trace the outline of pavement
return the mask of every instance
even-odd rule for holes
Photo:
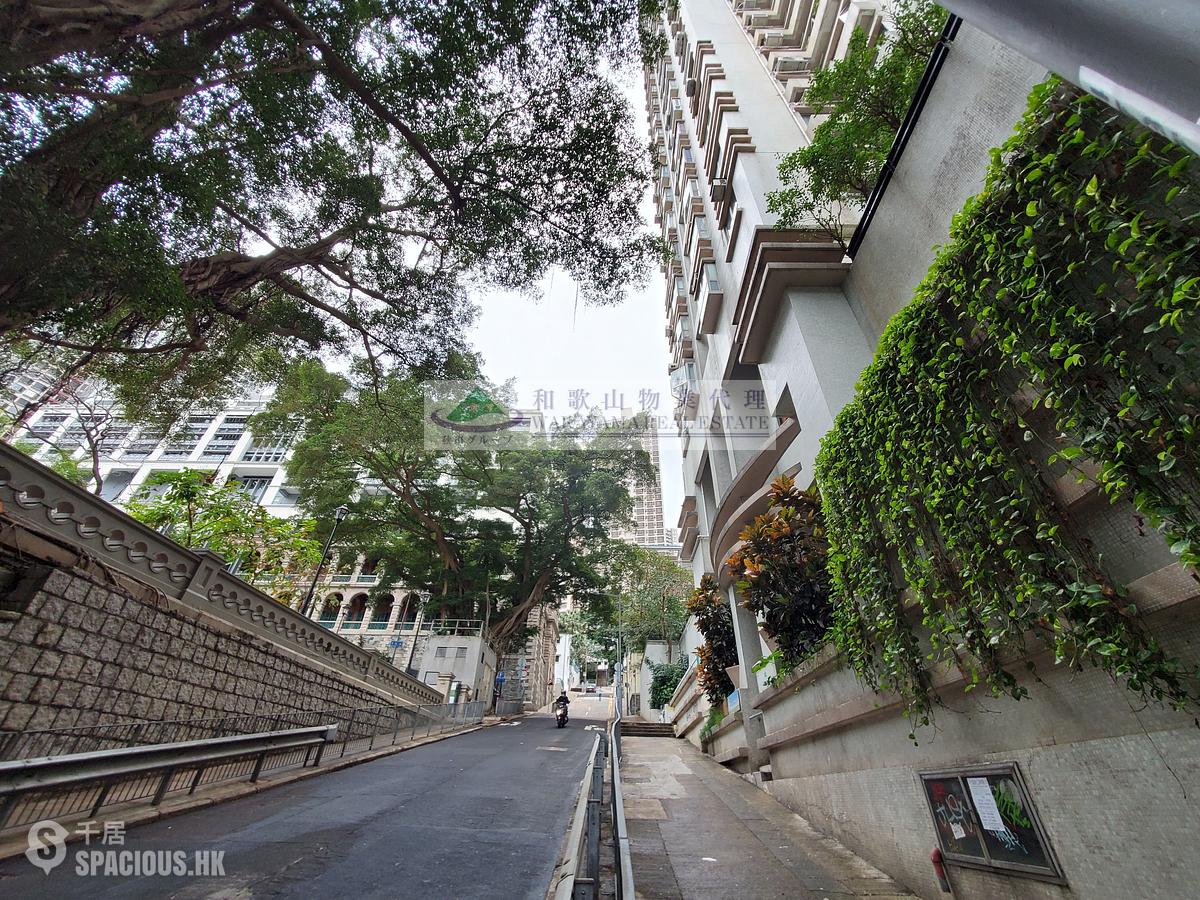
[[[577,699],[567,728],[556,729],[551,715],[535,714],[238,799],[127,830],[123,844],[68,844],[62,862],[45,875],[22,856],[0,863],[0,898],[29,898],[309,898],[319,896],[365,898],[543,898],[578,796],[578,787],[597,732],[609,714],[610,698]],[[135,855],[142,865],[195,868],[218,861],[224,874],[200,876],[192,874],[142,875],[118,874]],[[100,874],[78,874],[95,863]],[[133,851],[120,858],[103,855]],[[114,874],[103,874],[111,861]]]
[[[871,897],[876,899],[913,897],[885,875],[750,783],[716,763],[685,740],[669,738],[622,737],[622,786],[637,897],[649,900],[724,900],[728,898],[824,898]]]

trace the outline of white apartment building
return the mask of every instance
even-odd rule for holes
[[[802,98],[812,74],[843,54],[854,26],[877,39],[884,24],[875,0],[750,0],[732,5],[724,0],[684,0],[669,6],[662,23],[669,50],[644,77],[652,143],[661,164],[655,188],[656,219],[675,255],[666,269],[666,310],[677,421],[682,439],[685,497],[678,520],[682,561],[691,564],[696,577],[717,572],[745,523],[763,509],[771,478],[785,472],[807,482],[819,443],[838,409],[852,397],[857,375],[870,360],[870,345],[843,290],[850,265],[838,243],[798,231],[779,231],[767,206],[767,194],[782,186],[776,170],[782,156],[806,144],[817,123]],[[754,618],[735,604],[751,662],[762,656]]]
[[[723,565],[744,526],[766,509],[770,482],[781,473],[808,487],[821,438],[848,401],[888,319],[906,303],[932,260],[932,247],[945,239],[951,215],[981,186],[989,148],[1002,143],[1023,109],[1026,95],[1046,71],[967,25],[944,38],[953,45],[958,93],[937,81],[937,111],[926,110],[924,120],[949,123],[939,132],[920,132],[921,144],[904,159],[922,162],[897,171],[906,181],[892,189],[910,208],[881,207],[870,235],[852,259],[839,243],[810,230],[778,230],[766,196],[782,186],[776,170],[782,157],[807,143],[822,119],[804,104],[803,93],[813,74],[843,56],[855,27],[877,41],[887,27],[886,0],[681,0],[668,6],[661,23],[668,50],[644,75],[651,142],[661,164],[654,189],[658,225],[675,254],[664,270],[671,377],[683,453],[684,499],[677,519],[682,560],[699,577],[717,576],[731,599],[741,661],[738,690],[744,708],[775,673],[771,665],[754,674],[750,666],[769,652],[754,617],[739,605]],[[689,721],[684,735],[694,740],[707,703],[690,677],[673,703]],[[693,660],[702,636],[689,624],[681,648]],[[747,747],[763,734],[761,718],[746,723]],[[854,234],[859,212],[844,212],[843,237]]]

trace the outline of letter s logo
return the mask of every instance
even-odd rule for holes
[[[65,840],[70,832],[54,820],[42,820],[31,825],[28,834],[28,848],[25,853],[26,858],[35,866],[49,876],[50,871],[62,863],[66,856]]]

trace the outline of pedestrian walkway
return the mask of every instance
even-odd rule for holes
[[[732,898],[842,898],[846,897],[911,898],[898,884],[837,842],[818,833],[805,820],[683,740],[667,738],[631,737],[622,739],[622,780],[625,810],[637,896],[651,900],[709,900]]]

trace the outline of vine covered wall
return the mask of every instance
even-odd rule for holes
[[[830,542],[829,565],[834,591],[834,640],[857,673],[875,687],[902,693],[916,722],[926,722],[936,701],[930,674],[940,663],[958,666],[968,685],[1019,698],[1026,693],[1009,668],[1030,651],[1031,636],[1052,648],[1057,662],[1074,667],[1095,663],[1147,698],[1184,706],[1196,697],[1195,671],[1168,656],[1142,628],[1123,586],[1108,577],[1086,534],[1077,529],[1052,484],[1072,471],[1160,531],[1182,563],[1194,567],[1200,556],[1200,446],[1196,436],[1200,324],[1200,168],[1195,157],[1068,85],[1052,81],[1037,87],[1014,137],[994,155],[983,193],[966,204],[913,302],[892,320],[852,402],[823,441],[816,471]]]

